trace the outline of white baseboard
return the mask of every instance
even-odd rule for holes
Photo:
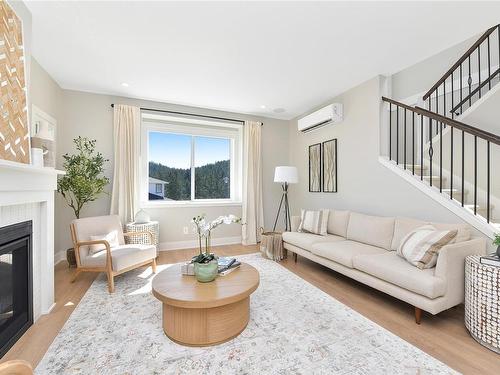
[[[60,251],[54,254],[54,265],[56,265],[61,262],[66,260],[66,251]]]
[[[198,240],[189,240],[187,241],[178,241],[164,242],[159,244],[159,251],[167,251],[181,249],[194,248],[198,248]],[[241,244],[241,236],[236,236],[234,237],[230,237],[212,238],[211,243],[212,246],[228,245],[233,244]]]

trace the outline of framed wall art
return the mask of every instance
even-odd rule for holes
[[[309,146],[309,192],[321,192],[321,143],[317,143]]]
[[[326,141],[322,143],[322,182],[323,192],[333,193],[337,193],[337,139],[331,139],[333,140]]]
[[[4,1],[0,1],[0,51],[0,56],[4,56],[0,60],[0,75],[2,79],[0,90],[1,99],[0,106],[0,159],[30,164],[30,145],[28,121],[26,91],[25,62],[22,23],[8,3]]]

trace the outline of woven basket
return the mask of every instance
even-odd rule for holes
[[[271,232],[262,232],[261,236],[260,249],[262,256],[263,256],[275,261],[281,261],[284,257],[284,251],[282,239],[282,234],[279,232],[275,232],[269,231]]]

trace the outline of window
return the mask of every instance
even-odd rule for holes
[[[205,124],[177,123],[180,121],[165,120],[163,116],[143,114],[141,154],[148,157],[142,158],[142,181],[155,181],[155,194],[151,194],[151,189],[144,189],[142,201],[151,204],[179,204],[237,202],[241,199],[241,136],[242,130],[240,125],[215,123],[211,122]]]

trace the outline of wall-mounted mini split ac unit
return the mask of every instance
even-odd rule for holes
[[[302,132],[306,132],[314,130],[326,125],[341,122],[343,119],[343,105],[339,103],[333,103],[322,108],[298,120],[298,130]]]

